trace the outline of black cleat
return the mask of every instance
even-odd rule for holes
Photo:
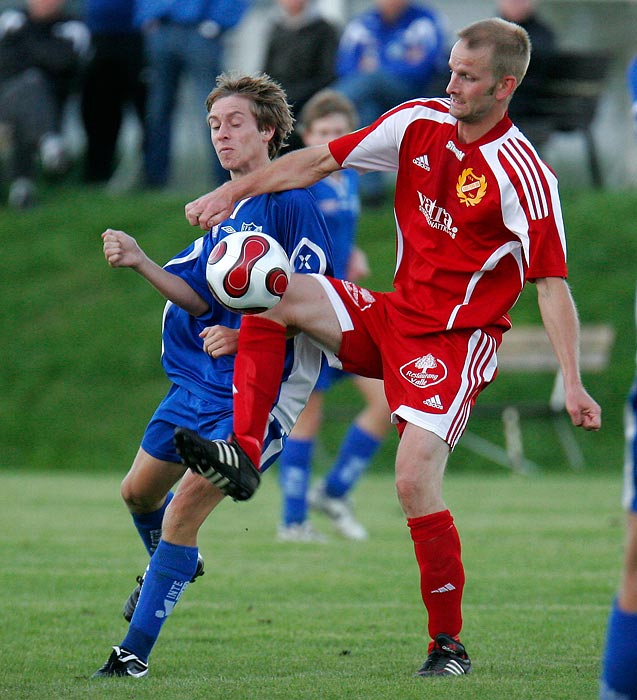
[[[174,433],[174,443],[182,462],[194,472],[202,476],[218,488],[226,495],[237,501],[249,500],[260,485],[260,473],[239,445],[235,442],[228,442],[221,440],[210,441],[201,437],[194,431],[185,428],[177,427]]]
[[[130,622],[132,618],[138,602],[145,576],[145,572],[144,575],[138,576],[136,577],[137,585],[130,594],[123,607],[122,612],[124,619],[128,622]],[[205,573],[204,568],[204,561],[200,554],[198,557],[196,572],[191,580],[191,584],[195,579],[201,576]]]
[[[432,649],[422,667],[417,671],[415,675],[424,677],[435,676],[462,676],[470,673],[471,669],[471,662],[463,645],[448,635],[444,634],[439,634],[435,637]]]
[[[121,677],[130,676],[136,678],[140,678],[146,676],[148,672],[148,664],[141,661],[135,654],[117,646],[114,646],[111,655],[104,665],[93,674],[92,678],[105,677]]]

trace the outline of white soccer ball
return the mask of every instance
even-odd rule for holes
[[[260,313],[273,307],[280,300],[287,288],[292,271],[291,265],[284,249],[275,239],[261,232],[247,231],[232,233],[220,240],[213,249],[207,262],[206,275],[208,286],[215,297],[225,307],[233,311],[245,314]]]

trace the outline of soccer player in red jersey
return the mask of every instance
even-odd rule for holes
[[[309,185],[341,168],[396,171],[395,217],[397,228],[397,261],[393,292],[375,293],[351,283],[316,275],[295,275],[281,302],[265,314],[243,319],[235,368],[234,433],[228,441],[208,442],[189,431],[177,429],[174,440],[185,464],[208,478],[244,482],[258,461],[268,411],[278,391],[278,370],[273,358],[282,354],[286,333],[303,331],[325,350],[333,364],[359,375],[383,378],[391,415],[401,437],[395,463],[397,493],[410,530],[419,569],[422,598],[428,614],[429,652],[418,676],[465,675],[472,665],[459,637],[462,625],[461,600],[465,580],[459,535],[441,492],[447,456],[461,437],[477,396],[497,374],[497,347],[510,324],[509,313],[527,281],[536,284],[540,312],[563,373],[566,408],[574,425],[597,431],[601,425],[601,409],[582,385],[578,357],[579,318],[567,284],[566,244],[556,177],[508,116],[508,105],[527,68],[530,56],[528,34],[517,25],[495,17],[474,23],[460,31],[449,60],[448,99],[415,99],[391,109],[371,125],[324,145],[299,150],[186,205],[186,216],[191,223],[206,228],[228,217],[234,203],[249,195]]]

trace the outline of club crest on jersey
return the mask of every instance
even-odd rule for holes
[[[444,362],[430,354],[413,359],[400,368],[401,375],[408,381],[415,386],[421,388],[426,388],[441,383],[447,376],[447,368]]]
[[[241,232],[248,231],[263,232],[263,225],[258,225],[253,222],[243,222],[241,228]]]
[[[468,207],[478,205],[483,198],[487,189],[486,176],[479,176],[475,175],[472,168],[467,168],[460,174],[456,187],[456,191],[460,201]]]
[[[349,296],[359,309],[363,311],[369,308],[375,301],[374,297],[369,290],[360,287],[346,280],[342,280],[342,284],[344,288]]]

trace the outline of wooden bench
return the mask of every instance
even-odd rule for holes
[[[574,435],[570,418],[564,411],[564,389],[560,368],[549,339],[543,326],[529,325],[519,325],[505,333],[498,353],[499,382],[509,373],[555,373],[551,394],[546,400],[534,403],[527,400],[511,402],[504,406],[476,403],[475,415],[499,415],[503,423],[505,448],[501,447],[469,431],[465,433],[459,444],[498,464],[520,471],[536,470],[539,466],[525,457],[520,422],[521,416],[540,417],[550,417],[568,462],[573,469],[581,469],[584,465],[583,455]],[[607,325],[583,325],[580,332],[580,364],[582,372],[601,373],[608,365],[615,334],[613,329]]]

